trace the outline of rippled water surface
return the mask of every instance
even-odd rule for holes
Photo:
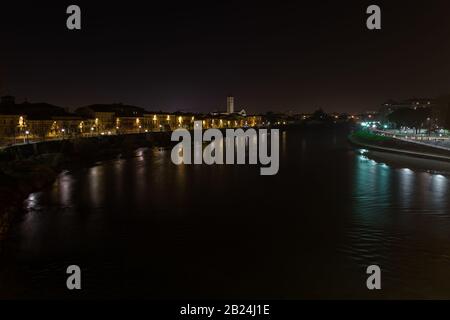
[[[0,297],[135,297],[158,298],[450,298],[450,195],[449,164],[400,156],[355,150],[347,143],[345,130],[290,131],[280,134],[280,170],[277,176],[260,176],[258,166],[174,166],[170,160],[170,150],[142,149],[130,157],[101,162],[81,170],[62,173],[52,187],[30,196],[24,204],[24,212],[14,226],[9,237],[2,245],[0,260]],[[69,292],[65,289],[66,269],[69,264],[78,264],[83,270],[82,292]],[[366,289],[366,266],[378,264],[382,270],[382,291],[370,292]]]

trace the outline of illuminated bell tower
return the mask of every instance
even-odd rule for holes
[[[230,95],[230,96],[227,97],[227,113],[230,114],[234,113],[234,97]]]

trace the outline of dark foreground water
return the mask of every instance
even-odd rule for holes
[[[277,176],[260,176],[258,166],[174,166],[170,160],[170,150],[139,150],[131,157],[102,162],[85,169],[62,174],[51,188],[31,195],[24,204],[24,213],[13,228],[9,239],[3,243],[0,259],[0,298],[39,297],[114,297],[177,298],[450,298],[450,181],[446,174],[450,169],[450,164],[379,153],[360,154],[347,143],[345,130],[326,130],[292,131],[281,133],[280,170]],[[70,293],[66,288],[66,267],[73,263],[82,267],[82,291]],[[374,293],[366,289],[366,266],[378,264],[382,270],[382,290]],[[441,173],[428,173],[424,169],[433,169]]]

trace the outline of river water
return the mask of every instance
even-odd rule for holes
[[[348,298],[450,298],[450,164],[404,156],[362,151],[351,147],[346,140],[347,130],[336,129],[291,130],[280,133],[280,171],[276,176],[261,176],[257,165],[230,166],[224,165],[175,166],[170,160],[170,150],[141,149],[128,156],[97,163],[84,169],[62,173],[54,184],[41,192],[31,194],[24,203],[23,213],[13,226],[9,238],[2,243],[0,259],[0,298],[64,298],[95,297],[118,298],[273,298],[277,299]],[[66,268],[74,263],[82,268],[82,291],[66,290]],[[369,291],[366,287],[366,267],[373,264],[381,266],[382,291]]]

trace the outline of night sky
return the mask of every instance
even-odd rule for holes
[[[93,3],[76,1],[52,4],[39,1],[10,4],[5,0],[0,3],[0,94],[14,94],[20,101],[47,102],[72,108],[89,104],[120,102],[142,106],[150,110],[207,112],[225,108],[225,96],[231,93],[235,96],[237,106],[246,108],[248,112],[282,111],[309,112],[320,106],[327,111],[358,112],[377,109],[382,102],[390,98],[433,97],[450,92],[450,1],[304,1],[286,2],[214,1],[202,2],[106,1]],[[371,4],[379,4],[382,10],[382,31],[366,30],[366,7]],[[66,7],[75,3],[82,8],[82,31],[69,31],[66,27]]]

